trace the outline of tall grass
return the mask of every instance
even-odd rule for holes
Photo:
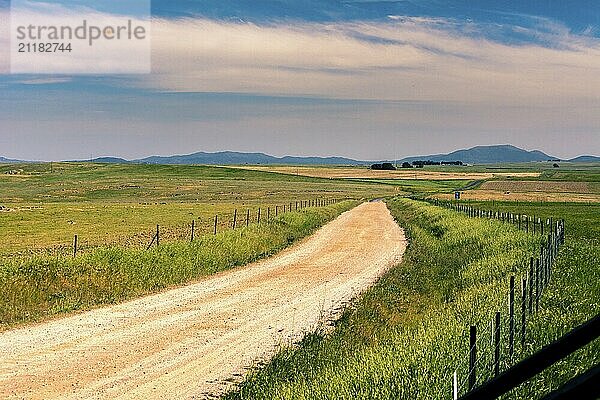
[[[452,373],[458,369],[460,383],[464,389],[467,375],[468,327],[476,324],[480,331],[480,352],[479,371],[482,378],[491,377],[490,323],[496,310],[506,315],[509,274],[522,274],[521,266],[528,257],[537,253],[540,246],[539,237],[520,232],[513,227],[494,220],[472,219],[458,213],[406,199],[396,199],[387,204],[410,238],[410,244],[402,263],[387,274],[370,290],[339,320],[333,333],[327,335],[318,332],[307,336],[299,345],[285,348],[264,368],[253,372],[237,390],[227,395],[227,399],[432,399],[451,398]],[[567,308],[572,308],[580,314],[590,314],[598,310],[598,281],[584,283],[591,275],[584,272],[585,267],[578,268],[579,275],[567,272],[565,259],[554,275],[566,274],[564,279],[557,278],[549,287],[541,306],[540,317],[530,324],[530,332],[524,349],[517,347],[517,355],[524,355],[562,330],[557,327],[547,327]],[[580,284],[582,289],[595,286],[592,299],[581,304],[565,295],[565,288]],[[567,379],[573,371],[564,369],[551,378],[553,386]],[[530,385],[531,394],[543,393],[547,385]],[[503,346],[503,368],[508,365],[507,349]],[[515,393],[515,398],[523,398],[521,393]],[[504,328],[503,343],[507,342]],[[585,298],[591,294],[578,293]],[[590,359],[589,353],[580,357]],[[504,316],[503,325],[508,326]]]
[[[473,202],[475,207],[536,215],[543,218],[556,217],[564,218],[566,225],[566,242],[557,259],[551,285],[541,298],[540,310],[528,327],[529,331],[526,354],[531,353],[576,327],[600,312],[600,205],[596,204],[567,203],[511,202]],[[600,360],[600,343],[597,339],[595,342],[562,361],[556,364],[513,392],[510,397],[519,398],[530,398],[557,388],[558,384],[569,378],[585,371]]]
[[[166,243],[147,251],[137,249],[118,247],[99,248],[76,257],[60,256],[37,256],[25,258],[3,259],[0,268],[0,329],[19,323],[39,320],[49,316],[76,310],[88,309],[97,305],[115,303],[176,285],[182,284],[207,275],[252,262],[275,253],[299,239],[308,235],[316,229],[357,204],[353,201],[345,201],[331,206],[305,209],[298,212],[289,212],[272,219],[269,223],[252,224],[248,227],[225,231],[216,235],[204,235],[191,243],[187,240]]]

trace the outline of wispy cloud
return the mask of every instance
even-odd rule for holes
[[[145,86],[167,91],[193,91],[248,92],[252,93],[394,100],[484,101],[507,103],[551,103],[597,99],[600,88],[600,40],[593,38],[573,35],[556,27],[527,33],[545,36],[552,46],[533,44],[512,45],[487,39],[477,33],[480,28],[475,23],[468,26],[441,19],[399,17],[387,23],[347,23],[321,24],[311,23],[258,25],[246,23],[231,23],[202,19],[156,19],[153,23],[153,75],[142,81]]]
[[[155,18],[152,26],[153,68],[152,75],[79,78],[64,86],[60,104],[54,103],[56,86],[23,87],[22,83],[37,84],[64,79],[64,75],[3,78],[10,86],[0,94],[0,117],[5,148],[12,148],[15,156],[36,150],[29,158],[43,158],[51,148],[58,158],[75,158],[65,149],[89,154],[90,147],[103,153],[149,152],[180,153],[190,149],[268,151],[277,154],[341,154],[364,159],[437,152],[477,144],[510,143],[530,148],[543,148],[562,157],[598,151],[600,119],[600,39],[589,35],[593,28],[576,34],[550,19],[511,25],[436,18],[415,18],[399,16],[382,21],[325,23],[289,22],[256,24],[196,18],[177,19]],[[508,32],[520,40],[494,40]],[[72,110],[65,121],[60,110],[66,108]],[[187,94],[183,92],[210,92],[230,94]],[[354,98],[376,101],[346,101]],[[59,139],[65,146],[54,146]],[[258,94],[248,96],[231,93]]]
[[[26,85],[40,85],[55,84],[71,82],[73,78],[67,77],[53,77],[39,78],[35,77],[37,78],[25,79],[14,81],[14,83],[18,83]]]

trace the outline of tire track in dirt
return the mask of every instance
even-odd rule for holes
[[[231,382],[241,379],[247,367],[274,354],[280,344],[299,339],[325,319],[329,319],[350,300],[372,284],[390,267],[400,261],[406,246],[404,234],[394,221],[383,202],[363,204],[343,214],[308,238],[275,256],[247,266],[219,274],[190,285],[132,301],[0,334],[0,398],[63,399],[125,399],[156,398],[165,399],[204,398],[231,388]]]

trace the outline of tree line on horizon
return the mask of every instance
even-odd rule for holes
[[[416,160],[411,163],[407,162],[403,162],[400,167],[404,169],[413,168],[422,168],[426,165],[431,166],[448,165],[452,165],[459,166],[466,165],[461,161],[443,161],[439,162],[430,160],[424,161],[420,160]],[[396,170],[398,166],[396,166],[391,163],[387,162],[385,163],[380,163],[372,164],[370,168],[373,170]]]

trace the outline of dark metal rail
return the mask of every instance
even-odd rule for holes
[[[460,397],[461,400],[494,399],[508,392],[541,372],[547,368],[585,346],[600,336],[600,314],[589,321],[573,330],[554,342],[546,346],[531,356],[523,360],[494,378]],[[599,367],[596,367],[587,373],[570,381],[565,386],[568,393],[578,393],[577,379],[581,378],[580,385],[592,385],[598,381],[590,381],[588,375],[597,376],[598,372],[593,371]],[[558,399],[569,398],[586,399],[591,397],[548,397],[548,399]]]

